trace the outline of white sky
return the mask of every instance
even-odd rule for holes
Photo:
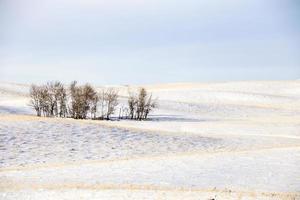
[[[300,61],[299,57],[300,43],[299,11],[300,5],[296,0],[223,0],[187,0],[183,1],[169,0],[45,0],[0,0],[0,81],[21,82],[44,82],[48,80],[60,80],[67,82],[74,80],[99,84],[140,84],[144,83],[217,81],[232,80],[267,80],[300,79]]]

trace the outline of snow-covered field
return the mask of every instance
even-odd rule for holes
[[[5,83],[0,84],[0,199],[207,199],[300,199],[300,81],[255,81],[251,82],[193,83],[150,85],[144,86],[159,99],[159,108],[151,116],[150,121],[108,121],[38,118],[28,106],[28,85]],[[128,86],[120,86],[121,102],[126,102]]]

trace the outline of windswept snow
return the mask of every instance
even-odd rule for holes
[[[259,139],[250,135],[242,137],[235,135],[229,137],[211,136],[204,136],[196,134],[192,134],[160,133],[162,132],[136,130],[103,126],[97,123],[81,123],[75,120],[67,119],[52,119],[33,117],[26,117],[27,121],[12,120],[12,117],[0,117],[0,153],[2,156],[0,159],[0,167],[7,167],[19,165],[24,166],[30,164],[34,164],[91,160],[106,160],[130,158],[145,156],[152,156],[164,154],[170,155],[188,152],[208,153],[219,152],[237,151],[261,148],[267,148],[293,146],[297,146],[299,142],[293,138],[282,138],[279,142],[277,137],[273,138],[262,136]]]
[[[28,85],[0,83],[0,199],[150,199],[300,199],[300,81],[256,81],[246,82],[203,83],[199,84],[192,83],[153,85],[144,86],[159,99],[159,108],[151,116],[150,121],[106,121],[41,118],[33,116],[33,112],[28,105]],[[125,105],[127,92],[139,86],[113,86],[119,89],[122,99],[121,103]]]
[[[29,100],[28,96],[29,90],[29,85],[22,84],[2,83],[1,81],[0,86],[0,114],[33,114],[33,113],[32,109],[28,106]]]

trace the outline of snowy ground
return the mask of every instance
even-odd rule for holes
[[[233,82],[225,83],[148,85],[147,89],[159,98],[159,109],[151,116],[151,120],[139,122],[127,120],[119,121],[103,121],[41,118],[35,117],[28,105],[28,85],[0,83],[0,199],[300,199],[300,81],[257,82]],[[119,89],[125,103],[128,87],[122,86]]]

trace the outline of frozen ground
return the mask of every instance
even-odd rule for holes
[[[159,109],[151,116],[151,120],[139,122],[127,120],[119,121],[103,121],[38,118],[31,115],[32,111],[28,108],[27,85],[0,83],[0,199],[300,199],[300,81],[256,82],[241,82],[194,84],[170,84],[145,86],[159,98]],[[122,96],[122,102],[126,102],[126,94],[128,87],[118,87]]]

